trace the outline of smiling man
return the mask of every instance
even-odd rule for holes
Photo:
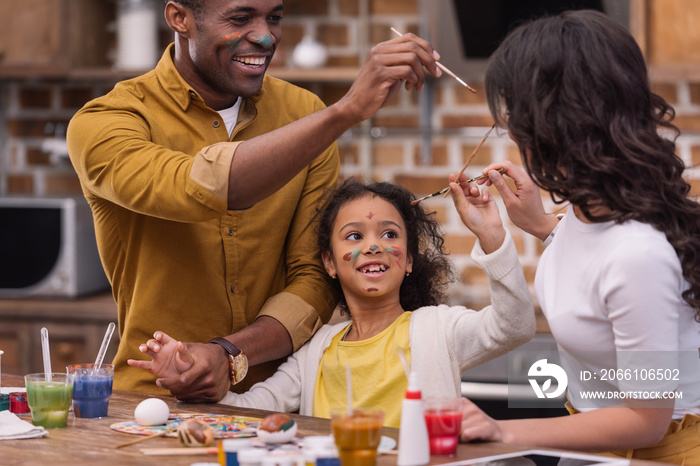
[[[171,393],[181,399],[218,401],[230,390],[241,391],[270,374],[282,359],[302,345],[331,316],[335,303],[325,283],[310,221],[324,189],[336,183],[339,165],[336,137],[373,114],[401,87],[421,90],[427,72],[440,76],[430,44],[410,34],[375,46],[346,96],[328,108],[312,93],[264,74],[281,39],[282,0],[167,0],[164,15],[175,37],[154,70],[116,85],[111,92],[86,104],[73,118],[67,131],[70,156],[93,212],[99,251],[117,303],[121,342],[115,360],[115,388],[150,393]],[[176,379],[158,379],[133,360],[144,359],[138,345],[152,337],[158,329],[186,343],[196,363]]]

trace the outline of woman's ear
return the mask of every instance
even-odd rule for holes
[[[336,277],[336,270],[334,262],[333,264],[332,256],[330,251],[324,251],[321,255],[324,267],[329,275],[332,277]]]
[[[413,259],[411,254],[407,254],[406,267],[406,271],[405,269],[406,274],[408,274],[412,273],[412,269]]]

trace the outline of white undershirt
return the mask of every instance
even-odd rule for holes
[[[218,111],[223,120],[228,132],[230,137],[236,124],[238,119],[238,115],[242,100],[239,96],[234,105],[228,108]]]

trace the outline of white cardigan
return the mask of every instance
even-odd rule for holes
[[[472,258],[488,275],[492,304],[479,312],[460,306],[452,307],[445,305],[423,307],[412,312],[409,329],[409,341],[412,367],[417,371],[423,396],[461,396],[461,374],[466,370],[490,360],[530,340],[535,332],[534,308],[511,235],[508,231],[500,249],[486,256],[478,241],[472,252]],[[348,321],[332,325],[325,325],[303,346],[287,359],[270,378],[256,384],[245,394],[228,393],[220,402],[226,404],[282,412],[298,412],[303,415],[312,415],[315,384],[320,360],[335,335],[348,325]]]

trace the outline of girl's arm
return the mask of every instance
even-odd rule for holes
[[[667,431],[673,411],[673,400],[653,400],[654,406],[658,406],[662,403],[668,407],[608,407],[569,416],[539,419],[495,420],[488,416],[469,400],[463,399],[463,418],[460,439],[465,442],[474,440],[495,441],[515,444],[598,452],[631,449],[645,447],[658,443]]]

